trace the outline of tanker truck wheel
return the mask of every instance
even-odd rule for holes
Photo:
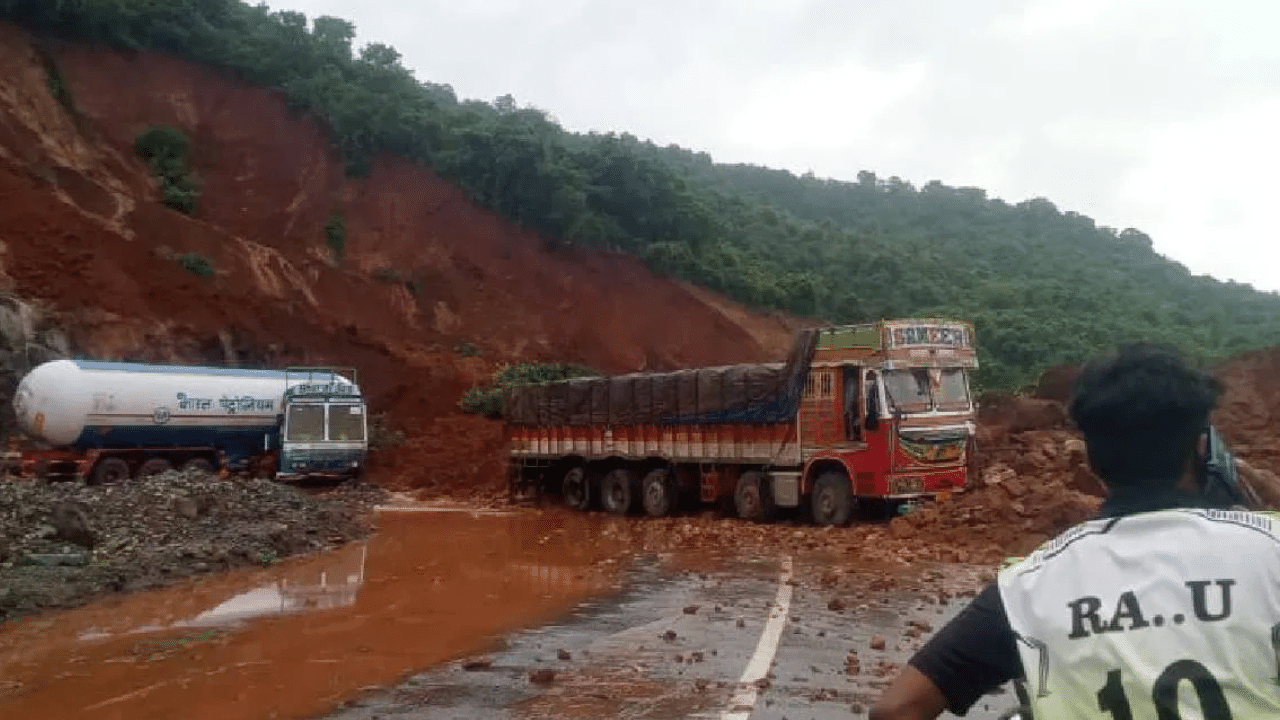
[[[811,499],[811,512],[814,523],[823,526],[844,526],[850,521],[854,507],[854,503],[848,477],[841,472],[827,472],[819,476],[815,484]]]
[[[669,470],[665,468],[651,470],[643,479],[641,485],[642,502],[646,513],[652,517],[663,517],[671,513],[675,506],[676,494],[675,484]]]
[[[734,495],[734,502],[736,513],[740,519],[758,522],[765,522],[772,519],[776,511],[771,489],[765,474],[758,471],[750,471],[742,475],[739,480]]]
[[[137,474],[138,479],[160,474],[173,469],[172,463],[167,459],[158,457],[154,457],[145,461],[139,468]]]
[[[121,458],[109,457],[100,460],[91,472],[90,480],[91,484],[106,484],[127,481],[131,475],[128,463]]]
[[[578,466],[568,471],[562,481],[562,495],[567,506],[575,510],[584,511],[588,508],[590,500],[589,485],[584,467]]]
[[[620,468],[610,471],[601,482],[601,504],[604,510],[612,514],[625,515],[631,511],[637,494],[636,490],[638,483],[634,473],[629,470]]]

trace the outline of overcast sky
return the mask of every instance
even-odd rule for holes
[[[460,97],[490,100],[510,92],[520,104],[541,107],[571,130],[614,130],[707,152],[720,162],[748,162],[852,181],[861,169],[923,185],[934,178],[952,186],[977,186],[1011,203],[1038,196],[1117,228],[1135,227],[1151,235],[1157,250],[1196,271],[1280,291],[1280,235],[1266,208],[1280,191],[1280,2],[1273,0],[482,0],[280,0],[271,7],[342,17],[357,23],[358,43],[383,42],[398,48],[419,79],[452,85]]]

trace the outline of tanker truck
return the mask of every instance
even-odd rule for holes
[[[57,479],[83,479],[91,483],[107,483],[159,473],[173,468],[233,472],[252,471],[283,480],[319,477],[339,478],[360,475],[368,455],[366,405],[351,369],[328,368],[246,369],[92,361],[63,359],[40,364],[21,379],[13,400],[19,428],[44,447],[10,455],[10,470]]]
[[[766,520],[779,508],[798,508],[819,525],[840,525],[849,521],[860,506],[892,514],[908,503],[966,489],[976,427],[968,373],[978,365],[971,324],[943,319],[921,318],[801,330],[786,361],[577,379],[509,387],[503,392],[512,497],[534,497],[543,492],[559,492],[568,506],[624,514],[640,510],[654,517],[669,514],[681,500],[720,504],[743,519]]]

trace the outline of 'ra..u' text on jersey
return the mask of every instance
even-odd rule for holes
[[[1270,513],[1197,509],[1175,509],[1087,521],[1048,542],[1027,557],[1003,569],[997,579],[1002,601],[1017,641],[1033,716],[1038,720],[1065,718],[1113,718],[1117,720],[1171,720],[1201,718],[1207,720],[1280,718],[1280,526]]]

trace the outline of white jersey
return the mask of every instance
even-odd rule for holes
[[[1027,691],[1035,719],[1113,718],[1117,720],[1237,719],[1280,718],[1280,516],[1242,511],[1175,509],[1088,521],[1066,532],[1000,572],[998,586],[1025,671]]]

